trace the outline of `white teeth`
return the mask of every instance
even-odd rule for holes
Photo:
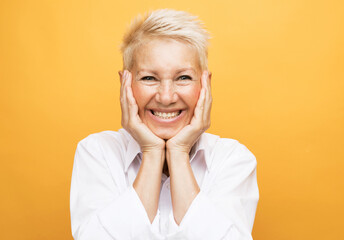
[[[154,115],[164,119],[168,119],[173,118],[179,115],[180,113],[180,111],[165,113],[167,112],[160,112],[152,111]]]

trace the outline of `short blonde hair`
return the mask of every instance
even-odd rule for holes
[[[146,38],[157,37],[164,37],[182,41],[184,41],[194,47],[198,52],[200,63],[200,67],[205,71],[208,67],[208,63],[207,59],[208,55],[208,48],[210,36],[203,24],[197,17],[186,12],[168,9],[160,9],[147,13],[143,16],[139,15],[133,20],[129,28],[123,37],[123,41],[121,47],[121,51],[123,58],[123,69],[131,69],[133,65],[133,56],[136,48],[143,43]]]

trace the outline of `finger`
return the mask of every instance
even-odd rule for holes
[[[203,115],[204,124],[205,128],[208,128],[210,125],[210,115],[212,103],[211,86],[211,75],[209,72],[205,71],[204,78],[204,85],[206,89],[206,97]]]
[[[210,91],[210,75],[208,71],[204,71],[202,75],[202,88],[205,88],[207,92],[208,95],[209,95]],[[208,96],[206,96],[208,97],[210,96]]]
[[[130,72],[127,72],[127,77],[125,85],[126,90],[127,98],[129,105],[132,104],[136,104],[136,102],[132,92],[131,84],[131,80],[132,81]]]
[[[202,121],[203,117],[204,106],[205,100],[205,90],[206,89],[202,88],[200,94],[197,104],[195,108],[194,115],[195,117],[198,121]]]
[[[206,99],[208,96],[207,97],[209,90],[209,86],[208,79],[209,73],[206,71],[204,71],[202,75],[202,89],[203,87],[206,91]]]
[[[210,88],[208,78],[209,80],[209,73],[206,71],[204,71],[202,75],[202,88],[205,89],[205,103],[206,105],[209,100],[210,96]]]
[[[127,93],[129,104],[128,111],[129,109],[129,121],[132,121],[132,123],[137,124],[142,122],[138,114],[138,106],[132,92],[132,88],[129,86],[127,86]]]
[[[132,80],[132,76],[130,72],[128,72],[128,77],[126,81],[127,81],[126,86],[127,99],[129,104],[128,107],[129,112],[129,116],[130,120],[142,122],[138,119],[140,119],[138,115],[138,107],[135,99],[133,95],[131,84]]]
[[[132,85],[132,75],[129,71],[125,71],[126,76],[124,86],[124,92],[126,92],[126,97],[129,104],[130,104],[131,99],[132,100],[134,100],[136,104],[135,98],[133,97],[131,85]],[[131,96],[129,99],[128,96],[128,92],[130,95],[131,92]],[[128,88],[129,86],[130,88],[130,93],[129,93]]]
[[[125,125],[127,122],[129,118],[129,114],[128,105],[129,105],[127,99],[127,94],[126,90],[124,86],[126,81],[127,81],[127,71],[124,71],[123,75],[122,76],[121,92],[121,96],[120,103],[121,101],[122,119],[122,125]]]
[[[121,93],[120,97],[122,97],[124,83],[125,81],[125,76],[126,70],[122,71],[117,72],[119,73],[120,81],[120,85],[121,83],[120,88],[120,95]]]
[[[127,76],[127,72],[129,71],[124,70],[122,76],[121,74],[121,78],[120,82],[121,80],[120,96],[121,102],[124,102],[125,98],[126,100],[125,85]]]

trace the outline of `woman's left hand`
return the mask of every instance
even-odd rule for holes
[[[189,153],[191,149],[194,144],[198,139],[202,133],[206,131],[210,126],[210,114],[211,110],[212,100],[210,85],[211,74],[207,71],[204,71],[202,75],[201,80],[202,87],[198,101],[194,111],[194,115],[189,125],[185,126],[179,133],[170,139],[166,143],[166,147],[168,151]]]

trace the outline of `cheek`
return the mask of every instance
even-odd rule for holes
[[[198,99],[200,94],[200,88],[198,85],[196,88],[196,86],[192,88],[191,88],[184,92],[184,98],[186,102],[190,109],[192,112],[197,104]]]
[[[132,85],[132,89],[134,97],[139,108],[139,110],[141,110],[142,111],[144,107],[148,104],[149,101],[152,97],[154,93],[153,92],[149,87],[140,85],[137,83],[133,83]]]

